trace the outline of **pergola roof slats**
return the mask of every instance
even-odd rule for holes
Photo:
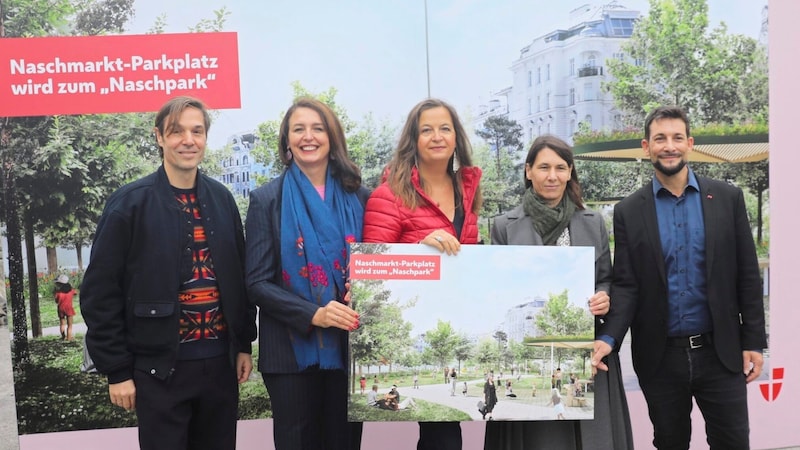
[[[759,134],[755,135],[696,136],[693,150],[689,157],[689,161],[702,162],[754,162],[767,159],[769,147],[767,134]],[[573,148],[576,159],[591,160],[618,161],[641,160],[646,158],[641,146],[641,140],[635,139],[601,142],[578,145]]]

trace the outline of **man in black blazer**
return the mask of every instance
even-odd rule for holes
[[[690,443],[692,398],[696,401],[706,421],[707,440],[712,449],[749,449],[749,431],[746,384],[760,376],[763,364],[762,350],[767,347],[762,292],[756,252],[741,190],[725,183],[698,176],[686,165],[693,145],[686,113],[678,107],[659,107],[647,116],[642,147],[656,170],[652,181],[616,205],[614,213],[615,255],[611,293],[611,309],[599,330],[592,362],[594,367],[605,370],[602,358],[619,345],[630,327],[633,365],[646,400],[654,430],[654,445],[660,449],[688,449]]]

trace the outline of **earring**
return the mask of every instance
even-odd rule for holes
[[[453,173],[455,173],[460,169],[460,165],[459,160],[457,156],[458,155],[454,153],[452,163],[452,169]]]
[[[286,153],[285,154],[287,160],[291,160],[293,156],[291,150],[287,149]]]

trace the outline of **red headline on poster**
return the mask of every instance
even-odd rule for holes
[[[241,107],[237,34],[232,32],[196,33],[76,37],[6,38],[0,41],[0,117],[156,111],[169,98],[179,95],[191,95],[200,98],[212,109],[237,108]]]
[[[350,279],[411,280],[440,280],[440,265],[441,259],[440,255],[394,255],[372,254],[351,254],[350,269]]]

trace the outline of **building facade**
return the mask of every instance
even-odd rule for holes
[[[251,131],[234,134],[228,138],[227,146],[231,149],[232,155],[222,159],[221,166],[222,171],[221,175],[216,178],[231,189],[234,194],[249,197],[249,192],[257,187],[256,175],[267,175],[267,167],[263,164],[256,162],[251,153],[258,139],[255,133]]]
[[[602,90],[603,83],[612,79],[607,71],[606,62],[610,58],[625,59],[626,55],[621,50],[621,45],[631,37],[636,20],[641,16],[639,11],[629,9],[613,1],[608,4],[597,6],[587,4],[570,11],[568,27],[553,30],[538,37],[521,49],[519,58],[511,63],[512,85],[495,93],[488,105],[480,107],[475,126],[478,130],[486,118],[496,115],[505,115],[523,127],[523,141],[529,142],[541,134],[555,134],[571,143],[573,134],[582,126],[592,130],[608,130],[621,128],[621,116],[614,106],[612,96]]]
[[[536,326],[535,316],[542,311],[546,304],[547,299],[539,295],[528,301],[513,307],[507,311],[502,326],[500,327],[510,341],[522,342],[525,337],[539,337],[541,334]]]

